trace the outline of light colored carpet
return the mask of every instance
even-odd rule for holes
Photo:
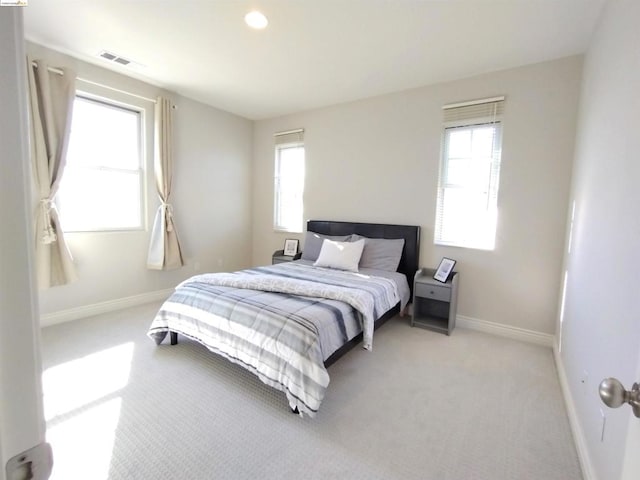
[[[54,448],[54,480],[146,479],[300,479],[575,480],[582,479],[550,349],[458,328],[451,337],[409,326],[407,319],[394,318],[375,333],[373,353],[355,348],[329,369],[331,384],[316,419],[302,418],[290,413],[284,394],[267,387],[249,373],[182,337],[178,346],[164,344],[158,347],[144,334],[160,304],[151,304],[43,329],[44,388],[48,439]]]

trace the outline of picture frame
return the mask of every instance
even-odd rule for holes
[[[298,252],[299,240],[297,239],[286,239],[285,242],[283,251],[283,255],[288,256],[295,256]]]
[[[443,283],[446,283],[450,276],[457,261],[446,257],[443,257],[433,277],[434,279]]]

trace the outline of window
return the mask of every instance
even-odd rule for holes
[[[491,250],[494,248],[497,222],[497,205],[500,165],[502,131],[501,116],[503,109],[504,97],[444,106],[444,126],[434,239],[435,244]]]
[[[274,229],[279,231],[294,232],[303,232],[303,200],[305,165],[305,153],[303,139],[303,130],[292,131],[276,134],[275,141],[274,209]]]
[[[66,232],[117,230],[131,230],[143,228],[143,180],[141,131],[142,125],[142,112],[133,109],[78,95],[75,100],[65,171],[56,198],[56,205],[59,210],[62,229]]]

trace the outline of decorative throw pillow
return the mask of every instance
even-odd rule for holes
[[[330,268],[357,272],[359,263],[365,243],[364,239],[354,242],[341,242],[325,239],[323,242],[319,256],[313,266],[327,267]]]
[[[324,239],[328,239],[342,242],[347,241],[350,237],[350,235],[346,236],[328,236],[309,231],[306,231],[304,247],[302,252],[301,259],[305,260],[316,261],[319,255]]]
[[[368,268],[396,272],[401,259],[405,241],[404,239],[392,239],[370,238],[354,234],[351,240],[365,239],[365,244],[358,268]]]

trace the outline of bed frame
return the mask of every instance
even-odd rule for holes
[[[380,224],[314,220],[309,220],[307,224],[307,231],[313,232],[325,235],[340,236],[355,234],[371,238],[399,239],[403,238],[405,242],[400,262],[397,271],[406,275],[412,295],[413,293],[413,278],[419,267],[420,227],[415,226]],[[361,342],[364,334],[360,333],[337,350],[324,362],[325,367],[328,367]],[[375,322],[374,329],[378,328],[389,319],[400,313],[400,302]],[[170,345],[176,345],[178,341],[177,332],[170,331]],[[298,413],[296,408],[292,413]]]
[[[403,238],[405,242],[400,262],[397,271],[404,274],[407,278],[411,292],[411,299],[413,292],[413,279],[416,272],[419,268],[420,226],[361,223],[334,221],[309,220],[307,224],[307,231],[325,235],[340,236],[355,234],[371,238],[399,239]],[[324,363],[327,368],[334,363],[345,354],[362,341],[362,332],[348,342],[331,355]],[[398,314],[400,310],[399,303],[375,322],[374,328],[377,329],[389,319]]]

